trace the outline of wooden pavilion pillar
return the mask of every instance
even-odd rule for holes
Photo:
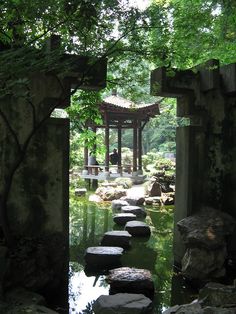
[[[84,145],[84,169],[86,170],[88,169],[87,164],[88,166],[88,149],[87,144],[88,142],[85,138]],[[86,131],[89,129],[87,128],[89,127],[85,126]]]
[[[136,172],[137,170],[137,121],[135,118],[133,128],[133,172]]]
[[[138,169],[141,173],[142,171],[142,130],[141,123],[139,120],[138,127]]]
[[[105,145],[106,149],[105,158],[105,171],[109,172],[109,121],[106,113],[105,116]]]
[[[95,142],[93,146],[93,150],[95,154],[96,157],[97,144],[96,143],[96,130],[97,130],[96,126],[92,126],[92,130],[95,134]]]
[[[117,128],[118,136],[118,157],[119,155],[118,164],[118,173],[122,174],[122,165],[121,167],[122,161],[121,149],[122,145],[122,132],[121,125],[118,125],[118,130]]]

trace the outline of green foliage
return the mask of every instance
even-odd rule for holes
[[[127,189],[131,188],[133,184],[131,179],[130,178],[120,177],[118,178],[116,178],[115,181],[116,183],[126,189]]]

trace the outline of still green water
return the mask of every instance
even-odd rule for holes
[[[81,313],[86,308],[87,304],[97,299],[101,294],[109,295],[109,285],[106,283],[104,275],[92,276],[84,272],[84,254],[87,247],[99,245],[102,237],[105,232],[113,230],[123,230],[116,226],[112,219],[112,212],[110,203],[97,204],[90,202],[85,198],[77,198],[71,197],[70,220],[70,282],[69,286],[70,304],[70,313]],[[171,305],[177,304],[188,303],[192,298],[186,295],[185,287],[178,276],[173,275],[173,260],[172,251],[173,229],[173,207],[156,207],[146,207],[147,215],[144,221],[151,227],[151,234],[150,238],[132,238],[131,243],[131,248],[125,252],[122,258],[122,266],[134,267],[147,269],[151,271],[155,287],[155,294],[154,305],[158,314]]]

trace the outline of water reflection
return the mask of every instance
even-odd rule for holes
[[[98,298],[102,294],[109,294],[109,287],[106,283],[104,276],[86,276],[84,272],[85,268],[83,256],[86,248],[90,246],[95,246],[99,245],[104,232],[116,229],[124,229],[114,225],[112,218],[112,211],[109,204],[105,204],[97,205],[88,201],[85,199],[71,199],[71,206],[70,237],[70,258],[71,262],[70,291],[70,313],[79,313],[85,308],[87,303]],[[161,313],[165,308],[170,306],[171,302],[171,296],[172,268],[173,262],[172,257],[173,213],[173,208],[169,207],[167,208],[146,208],[148,213],[145,221],[152,227],[152,233],[150,238],[132,238],[131,243],[131,248],[125,252],[122,258],[122,265],[126,266],[149,269],[152,273],[156,292],[154,301],[157,313]]]

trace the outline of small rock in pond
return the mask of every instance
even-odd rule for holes
[[[132,293],[143,294],[148,297],[152,299],[154,295],[154,284],[151,275],[150,271],[145,269],[132,268],[128,267],[121,267],[109,271],[109,275],[107,278],[108,283],[110,284],[110,294],[123,293]]]
[[[132,236],[150,236],[151,230],[150,232],[150,228],[146,223],[138,221],[128,221],[125,226],[125,230],[129,232]]]
[[[75,196],[84,196],[86,194],[87,190],[86,188],[76,188],[75,191]]]
[[[112,208],[112,210],[120,210],[122,206],[126,206],[130,204],[126,201],[118,199],[119,200],[113,200],[111,204]]]
[[[120,259],[123,253],[123,248],[119,247],[98,246],[96,247],[88,247],[85,253],[85,260],[87,264],[96,268],[103,267],[107,267],[120,264]]]
[[[121,212],[128,213],[132,213],[136,215],[136,216],[140,218],[142,217],[146,217],[146,212],[142,207],[129,205],[127,206],[122,206],[121,208]]]
[[[110,232],[106,232],[103,237],[101,243],[101,245],[106,246],[118,246],[124,248],[128,248],[130,245],[130,240],[132,236],[126,231],[108,231]]]
[[[135,215],[131,213],[118,213],[113,216],[113,220],[116,224],[121,225],[125,225],[127,222],[136,220],[136,215]]]
[[[135,314],[153,314],[153,308],[152,301],[148,298],[141,294],[118,293],[114,295],[101,295],[95,302],[93,306],[93,311],[94,309],[95,314],[112,314],[116,313]]]

